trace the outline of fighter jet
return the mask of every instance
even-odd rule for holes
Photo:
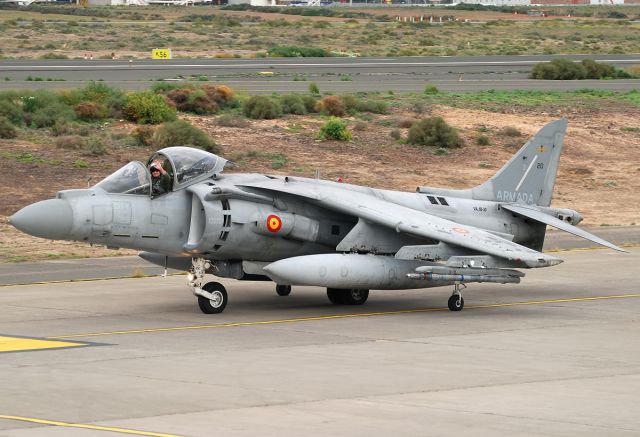
[[[519,269],[551,267],[563,260],[541,252],[547,224],[618,251],[624,250],[575,226],[583,219],[575,210],[550,207],[567,124],[566,118],[545,125],[487,182],[469,189],[457,190],[419,186],[415,192],[400,192],[312,178],[246,173],[223,172],[231,163],[221,157],[193,147],[168,147],[157,152],[146,161],[129,163],[89,189],[60,190],[54,198],[27,206],[10,217],[10,223],[27,234],[53,240],[70,240],[139,250],[142,258],[158,265],[188,271],[188,284],[205,314],[221,313],[228,303],[228,294],[222,283],[205,281],[206,274],[240,280],[275,281],[277,295],[289,295],[292,284],[325,287],[329,300],[336,305],[364,305],[371,289],[418,289],[440,286],[454,286],[447,305],[451,311],[460,311],[464,305],[462,290],[467,283],[519,283],[524,274]]]

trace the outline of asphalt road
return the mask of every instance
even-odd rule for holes
[[[212,317],[201,314],[181,277],[132,279],[5,287],[0,290],[0,435],[10,437],[129,435],[176,436],[444,436],[636,436],[640,434],[640,350],[638,344],[640,302],[639,249],[632,249],[631,255],[602,250],[562,253],[565,263],[550,269],[533,269],[520,285],[472,284],[465,292],[466,308],[458,314],[445,309],[450,289],[373,292],[365,307],[339,307],[330,304],[321,288],[295,287],[290,297],[277,297],[269,284],[226,281],[231,300],[224,313]]]
[[[445,91],[467,91],[491,89],[521,89],[544,90],[591,88],[618,90],[630,90],[639,88],[640,80],[592,81],[540,81],[527,79],[532,66],[539,62],[550,60],[561,56],[489,56],[485,57],[413,57],[391,58],[282,58],[260,59],[180,59],[163,61],[137,60],[132,62],[104,60],[0,61],[0,88],[74,88],[92,80],[100,80],[125,89],[145,89],[158,80],[178,81],[203,79],[228,84],[236,89],[253,93],[264,93],[290,91],[307,91],[309,82],[316,82],[323,91],[341,92],[372,91],[414,92],[423,90],[426,83],[432,83]],[[573,59],[591,58],[621,67],[640,64],[640,55],[619,55],[585,56],[563,56]]]

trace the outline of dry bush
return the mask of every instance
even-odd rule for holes
[[[345,114],[345,106],[341,98],[337,96],[326,96],[318,102],[317,108],[319,112],[332,116],[340,117]]]
[[[85,138],[78,135],[64,135],[56,138],[54,141],[55,147],[70,150],[77,150],[84,149],[87,144]]]
[[[410,128],[416,120],[411,118],[402,118],[398,120],[397,121],[397,126],[401,128]]]
[[[88,121],[94,120],[98,120],[106,117],[107,111],[105,107],[95,102],[81,102],[74,107],[74,110],[78,119]]]

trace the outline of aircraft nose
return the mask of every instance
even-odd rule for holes
[[[66,200],[58,199],[50,199],[29,205],[20,210],[10,217],[9,223],[21,231],[36,237],[51,239],[64,239],[69,236],[73,225],[73,212],[71,207]]]

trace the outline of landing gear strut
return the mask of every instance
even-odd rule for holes
[[[461,311],[464,306],[464,300],[462,296],[461,287],[463,289],[467,287],[463,284],[459,283],[454,283],[454,290],[452,294],[448,300],[448,306],[451,311]]]
[[[329,299],[333,304],[340,305],[361,305],[365,303],[368,298],[369,294],[369,290],[363,289],[345,289],[327,288],[327,295]]]
[[[224,286],[217,282],[209,282],[203,285],[205,273],[211,266],[208,260],[201,258],[192,258],[192,267],[188,275],[188,284],[197,298],[199,307],[204,314],[214,314],[221,313],[226,307],[228,300],[228,295]]]

